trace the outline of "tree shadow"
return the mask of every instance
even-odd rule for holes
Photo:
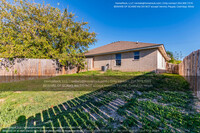
[[[179,132],[184,131],[190,131],[195,132],[199,131],[200,114],[193,108],[197,99],[193,96],[188,84],[181,76],[159,75],[151,73],[146,73],[146,74],[130,78],[123,82],[104,87],[88,94],[85,94],[81,96],[52,107],[28,118],[21,116],[17,119],[16,123],[7,128],[2,129],[1,132],[122,132],[133,132],[131,131],[139,132],[144,131],[148,132],[159,131]],[[150,82],[144,80],[150,80]]]

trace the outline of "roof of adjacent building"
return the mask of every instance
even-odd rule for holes
[[[122,41],[117,41],[119,42],[114,42],[97,48],[90,50],[86,53],[85,52],[85,56],[91,56],[107,54],[122,52],[132,51],[137,50],[147,49],[156,48],[160,48],[160,50],[163,55],[166,59],[167,60],[171,59],[167,56],[167,55],[163,44],[147,43],[138,42]]]

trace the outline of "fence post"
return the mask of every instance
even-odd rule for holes
[[[38,59],[39,60],[38,67],[38,75],[40,78],[41,74],[41,61],[42,60]]]
[[[62,74],[65,74],[65,68],[66,67],[62,66]]]

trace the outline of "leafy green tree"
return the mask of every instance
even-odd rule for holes
[[[180,64],[181,62],[180,56],[179,58],[177,52],[175,56],[174,56],[173,52],[167,51],[168,56],[172,59],[168,62],[171,63],[176,64]]]
[[[70,64],[80,66],[84,66],[84,53],[90,45],[94,44],[96,35],[94,32],[90,32],[90,29],[87,22],[76,22],[74,14],[68,12],[67,9],[61,11],[57,8],[52,7],[49,5],[35,3],[32,1],[30,2],[26,0],[15,0],[13,4],[11,4],[5,0],[0,0],[0,58],[7,58],[11,59],[16,58],[37,58],[54,59],[58,59],[61,64],[66,66]]]

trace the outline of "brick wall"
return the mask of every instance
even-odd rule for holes
[[[101,66],[107,66],[105,65],[109,64],[109,69],[115,70],[126,71],[155,71],[157,68],[157,54],[158,50],[156,49],[151,49],[147,50],[144,50],[140,51],[140,59],[138,60],[134,60],[134,56],[133,52],[129,52],[121,53],[121,66],[116,66],[115,58],[115,54],[104,55],[100,56],[95,56],[94,59],[94,69],[96,70],[100,70],[101,68]]]

